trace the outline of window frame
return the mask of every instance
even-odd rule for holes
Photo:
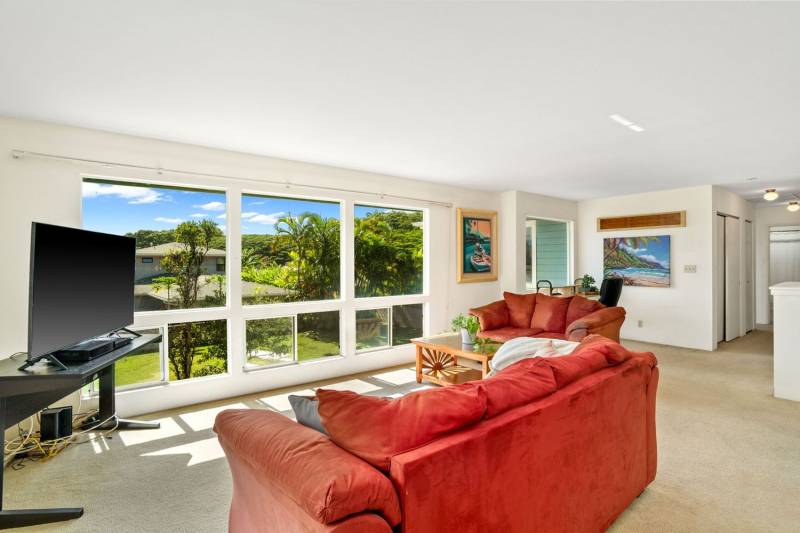
[[[172,187],[224,193],[226,209],[225,229],[226,241],[225,269],[226,302],[224,306],[135,312],[133,327],[139,329],[160,327],[163,333],[161,361],[163,381],[131,386],[117,391],[126,395],[144,388],[191,386],[195,383],[221,381],[271,371],[279,373],[289,367],[300,367],[308,365],[330,364],[345,358],[408,349],[408,345],[393,346],[391,314],[389,325],[390,345],[368,350],[356,350],[355,311],[385,307],[392,309],[393,305],[423,304],[423,335],[428,334],[430,299],[430,206],[422,200],[400,204],[373,201],[371,195],[339,191],[323,194],[318,192],[326,189],[297,188],[303,192],[295,192],[288,183],[285,190],[273,184],[261,184],[256,180],[233,180],[208,176],[181,176],[181,181],[145,177],[146,172],[131,169],[132,176],[109,176],[86,172],[79,174],[79,184],[86,180],[99,180],[133,186]],[[339,207],[340,244],[339,299],[247,305],[242,304],[241,264],[242,232],[242,200],[245,195],[337,203]],[[420,211],[422,215],[423,249],[422,290],[420,294],[355,298],[354,275],[354,230],[356,205],[377,208]],[[173,381],[168,380],[169,324],[213,320],[227,320],[227,373]],[[246,321],[281,317],[294,316],[294,362],[257,367],[247,365],[246,344]],[[337,311],[339,315],[339,354],[300,362],[297,344],[297,314]],[[83,221],[83,198],[79,197],[79,210]]]

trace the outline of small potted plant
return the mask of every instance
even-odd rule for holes
[[[595,284],[596,280],[589,274],[585,274],[580,280],[579,292],[597,292],[598,290]]]
[[[480,325],[477,316],[458,314],[451,322],[452,330],[457,332],[460,331],[462,338],[462,343],[466,345],[472,345],[475,343],[477,334],[480,329]]]

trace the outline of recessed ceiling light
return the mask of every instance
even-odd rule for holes
[[[764,200],[768,201],[772,201],[776,200],[779,196],[775,189],[774,188],[770,188],[765,190],[765,192],[763,196]]]
[[[630,120],[618,114],[608,115],[610,119],[636,132],[644,132],[645,130],[644,128]]]
[[[616,122],[625,126],[630,126],[634,124],[633,122],[620,115],[616,114],[614,114],[609,116],[609,119],[610,118]]]
[[[755,177],[749,177],[751,178],[747,178],[746,181],[750,182],[759,180],[759,178]]]

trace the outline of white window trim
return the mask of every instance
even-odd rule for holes
[[[165,408],[282,387],[289,383],[313,381],[324,375],[343,375],[410,362],[414,359],[411,345],[392,346],[368,351],[356,351],[355,310],[409,304],[423,303],[423,335],[429,335],[431,262],[430,253],[430,208],[424,201],[409,201],[403,204],[376,202],[371,195],[354,193],[317,194],[310,188],[307,194],[290,193],[274,184],[242,183],[224,178],[193,176],[178,181],[132,176],[106,176],[86,173],[78,175],[79,179],[100,179],[136,185],[173,186],[223,192],[226,196],[226,306],[218,307],[135,312],[133,328],[163,328],[162,366],[166,381],[132,385],[118,391],[118,405],[123,415],[158,411]],[[340,284],[340,298],[333,300],[281,303],[246,306],[241,303],[241,198],[245,194],[334,202],[340,203]],[[356,298],[354,283],[354,209],[355,204],[366,206],[423,211],[423,294]],[[334,310],[340,311],[340,355],[256,369],[246,368],[245,333],[245,320],[275,317]],[[177,381],[168,381],[168,325],[183,322],[205,321],[227,319],[227,373]],[[82,219],[82,197],[79,201]]]

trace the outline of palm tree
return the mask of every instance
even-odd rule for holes
[[[309,213],[303,213],[296,217],[292,217],[291,213],[287,216],[282,217],[275,223],[275,230],[277,235],[286,235],[289,239],[296,254],[296,285],[295,290],[298,294],[302,294],[304,284],[302,275],[307,246],[307,240],[309,232]]]

